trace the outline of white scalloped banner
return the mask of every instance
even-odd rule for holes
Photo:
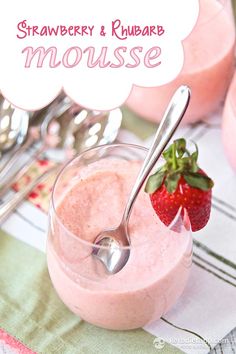
[[[9,0],[4,2],[0,14],[0,43],[1,47],[0,64],[0,88],[4,96],[18,107],[29,110],[36,110],[46,105],[53,100],[62,89],[75,101],[81,105],[92,109],[103,110],[111,109],[121,105],[127,99],[133,84],[148,87],[163,85],[174,79],[180,73],[184,60],[182,40],[190,34],[196,23],[199,11],[199,0],[149,0],[141,1],[121,0],[117,1],[105,0],[69,0],[65,1],[45,0],[36,1],[22,0]]]

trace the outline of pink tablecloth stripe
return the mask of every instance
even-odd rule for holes
[[[0,327],[0,342],[2,342],[6,345],[11,348],[13,353],[20,354],[36,354],[38,353],[34,352],[21,343],[20,341],[10,335],[2,329]]]

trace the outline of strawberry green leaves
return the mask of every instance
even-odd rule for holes
[[[158,172],[153,175],[149,177],[145,187],[145,192],[149,194],[151,194],[153,193],[160,188],[164,180],[165,176],[165,172]]]
[[[174,193],[178,186],[178,185],[181,175],[180,173],[173,173],[169,175],[168,175],[166,179],[165,180],[165,185],[167,190],[170,194]]]
[[[187,149],[186,144],[186,140],[182,138],[181,139],[175,140],[173,144],[168,147],[163,153],[163,157],[166,162],[155,174],[149,177],[145,188],[145,192],[151,194],[158,190],[164,183],[167,190],[170,194],[174,193],[178,187],[181,176],[183,177],[189,186],[205,191],[210,190],[214,184],[212,180],[207,176],[199,172],[200,171],[199,167],[197,163],[199,153],[197,145],[194,143],[195,147],[195,151],[191,154]]]
[[[176,140],[173,145],[177,146],[176,147],[177,156],[178,158],[182,158],[186,151],[186,140],[182,138],[177,140]]]
[[[214,184],[212,180],[207,176],[203,175],[199,173],[191,173],[191,172],[183,175],[184,178],[187,183],[192,187],[200,189],[204,191],[208,191],[209,189],[213,188]]]

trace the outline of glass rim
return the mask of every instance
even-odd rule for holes
[[[226,5],[230,2],[232,1],[230,0],[214,0],[220,4],[222,6],[217,10],[210,16],[208,20],[201,21],[199,22],[199,26],[203,26],[214,20],[221,12],[225,10]],[[198,16],[197,21],[192,31],[194,31],[196,25],[199,20],[200,12],[200,10]],[[200,2],[199,4],[199,11],[200,9]],[[189,37],[191,34],[190,32]],[[232,7],[232,4],[231,5]],[[233,14],[232,15],[233,17]]]
[[[51,211],[53,211],[53,215],[56,219],[62,229],[71,237],[76,241],[88,247],[98,249],[102,249],[106,250],[110,248],[109,246],[102,246],[94,244],[93,242],[87,241],[76,235],[67,228],[61,220],[60,216],[58,214],[55,206],[54,197],[58,182],[60,178],[68,167],[75,161],[80,159],[84,154],[97,150],[101,149],[118,148],[124,148],[137,149],[144,152],[148,152],[148,149],[145,147],[140,145],[127,143],[114,143],[112,144],[105,144],[94,147],[87,149],[80,153],[75,156],[65,163],[57,175],[52,188],[51,201],[51,205],[49,209],[49,217],[51,217]],[[173,226],[181,217],[180,215],[183,207],[180,207],[172,223],[168,226],[164,225],[160,220],[161,225],[167,230],[171,230]],[[127,246],[120,246],[120,249],[125,250],[129,249],[130,250],[135,247],[139,247],[146,243],[146,239],[145,241],[137,244],[138,245],[132,246],[131,244]],[[186,226],[185,230],[191,234],[191,227],[189,230]],[[184,225],[185,223],[183,220],[182,224]]]
[[[233,78],[231,84],[229,88],[228,97],[229,103],[233,112],[235,120],[236,118],[236,102],[233,92],[235,91],[236,93],[236,69],[235,69]],[[227,98],[226,99],[227,101]]]

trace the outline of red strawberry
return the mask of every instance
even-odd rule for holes
[[[167,226],[172,222],[181,206],[187,210],[191,225],[193,231],[197,231],[203,228],[209,220],[211,208],[211,201],[213,182],[197,165],[198,151],[196,144],[196,151],[191,154],[186,148],[186,143],[185,139],[178,139],[162,154],[166,162],[154,175],[150,176],[145,187],[145,191],[150,194],[150,199],[153,207],[162,222]]]

